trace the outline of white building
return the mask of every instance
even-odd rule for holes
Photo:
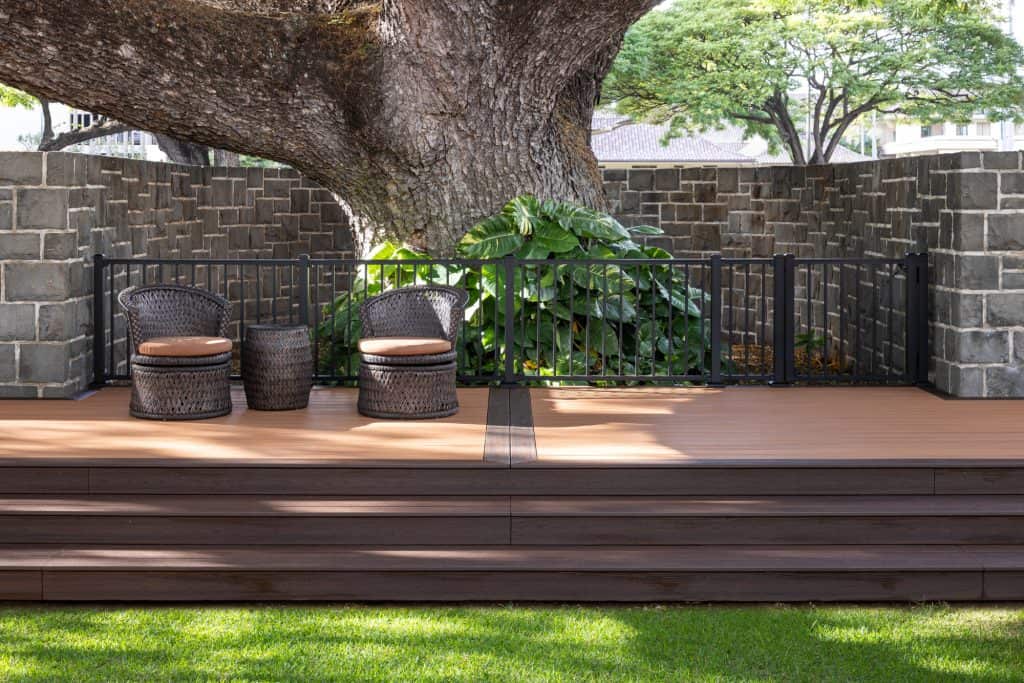
[[[159,148],[152,134],[141,131],[130,131],[88,141],[66,148],[66,151],[158,161],[166,161],[167,157]],[[43,128],[43,114],[40,105],[30,109],[18,107],[0,107],[0,151],[21,151],[37,149]],[[94,120],[94,115],[59,103],[50,103],[53,130],[55,135],[75,129],[90,126]]]

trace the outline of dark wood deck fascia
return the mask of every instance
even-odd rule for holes
[[[93,403],[93,419],[62,427],[86,435],[90,426],[120,430],[114,453],[104,453],[97,438],[81,444],[43,433],[23,406],[13,419],[29,452],[0,449],[0,600],[61,601],[509,601],[948,601],[1024,600],[1024,458],[1013,457],[1012,444],[986,458],[942,444],[941,457],[930,457],[920,443],[891,431],[858,457],[806,447],[791,435],[766,432],[759,439],[776,440],[763,457],[732,457],[705,436],[696,449],[686,448],[687,425],[679,405],[721,392],[626,391],[609,394],[640,399],[607,411],[587,392],[561,415],[552,411],[549,390],[497,387],[466,392],[465,418],[427,423],[370,423],[350,415],[353,395],[325,392],[310,414],[272,415],[259,425],[277,446],[245,443],[253,414],[185,427],[187,454],[172,453],[174,429],[145,424],[171,440],[144,439],[144,453],[128,450],[140,423],[104,413],[114,402]],[[815,405],[793,395],[804,389],[760,395],[785,395],[790,405]],[[997,430],[1014,434],[1003,407]],[[921,425],[935,422],[926,413],[911,411]],[[550,401],[538,415],[537,390]],[[306,437],[289,452],[290,439]],[[753,405],[744,393],[737,404]]]

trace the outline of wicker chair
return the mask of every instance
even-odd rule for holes
[[[229,414],[232,410],[229,380],[232,354],[226,337],[230,314],[230,303],[219,295],[193,287],[173,285],[149,285],[129,288],[121,292],[118,299],[126,314],[131,350],[132,393],[130,411],[133,416],[148,419],[171,420],[205,419]],[[201,338],[192,342],[200,349],[156,355],[148,347],[161,348],[157,339],[185,337]],[[202,356],[204,344],[217,350],[212,354]]]
[[[361,356],[358,407],[361,414],[377,418],[420,419],[450,416],[458,412],[458,401],[456,393],[456,344],[468,296],[464,290],[438,285],[427,285],[402,288],[369,299],[360,308],[363,339],[360,343]],[[391,340],[394,352],[379,349],[390,345],[384,340]],[[425,354],[416,350],[429,349]]]

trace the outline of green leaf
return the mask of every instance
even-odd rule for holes
[[[530,195],[523,195],[513,199],[503,207],[502,213],[510,219],[512,224],[522,236],[526,237],[533,234],[537,225],[542,221],[541,215],[542,211],[541,203],[537,198]]]
[[[387,260],[392,258],[398,246],[390,242],[385,242],[371,249],[365,260],[375,261],[373,260]]]
[[[526,260],[534,260],[547,259],[551,254],[551,250],[536,239],[526,241],[526,243],[516,254],[518,258]]]
[[[579,246],[579,242],[576,236],[554,223],[545,221],[537,224],[531,241],[554,253],[559,254],[567,252]]]
[[[634,235],[642,235],[644,236],[661,235],[665,232],[659,227],[648,225],[641,225],[637,226],[634,226],[627,228],[630,233]]]
[[[484,220],[472,228],[460,241],[460,247],[465,256],[471,258],[486,259],[503,257],[516,251],[524,245],[524,238],[504,216],[496,216]]]
[[[595,214],[596,218],[580,225],[576,233],[584,237],[588,237],[612,243],[616,243],[630,240],[630,233],[616,220],[612,216]]]

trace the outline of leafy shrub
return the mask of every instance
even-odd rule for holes
[[[470,294],[461,342],[460,363],[465,374],[500,373],[505,331],[505,267],[499,259],[511,255],[528,261],[515,268],[514,282],[513,352],[518,372],[540,376],[592,374],[623,375],[653,375],[682,374],[709,366],[710,330],[700,313],[710,298],[690,281],[699,279],[697,272],[650,260],[672,259],[662,248],[639,246],[633,238],[662,234],[660,229],[650,226],[625,227],[612,216],[569,203],[540,200],[523,195],[509,202],[500,213],[480,222],[467,233],[456,248],[460,258],[486,261],[481,265],[411,264],[372,265],[353,282],[352,288],[326,307],[318,331],[327,361],[339,369],[339,375],[356,366],[355,349],[359,336],[358,305],[367,297],[395,287],[428,282],[464,287]],[[368,257],[375,260],[414,260],[428,257],[403,246],[383,244]]]

